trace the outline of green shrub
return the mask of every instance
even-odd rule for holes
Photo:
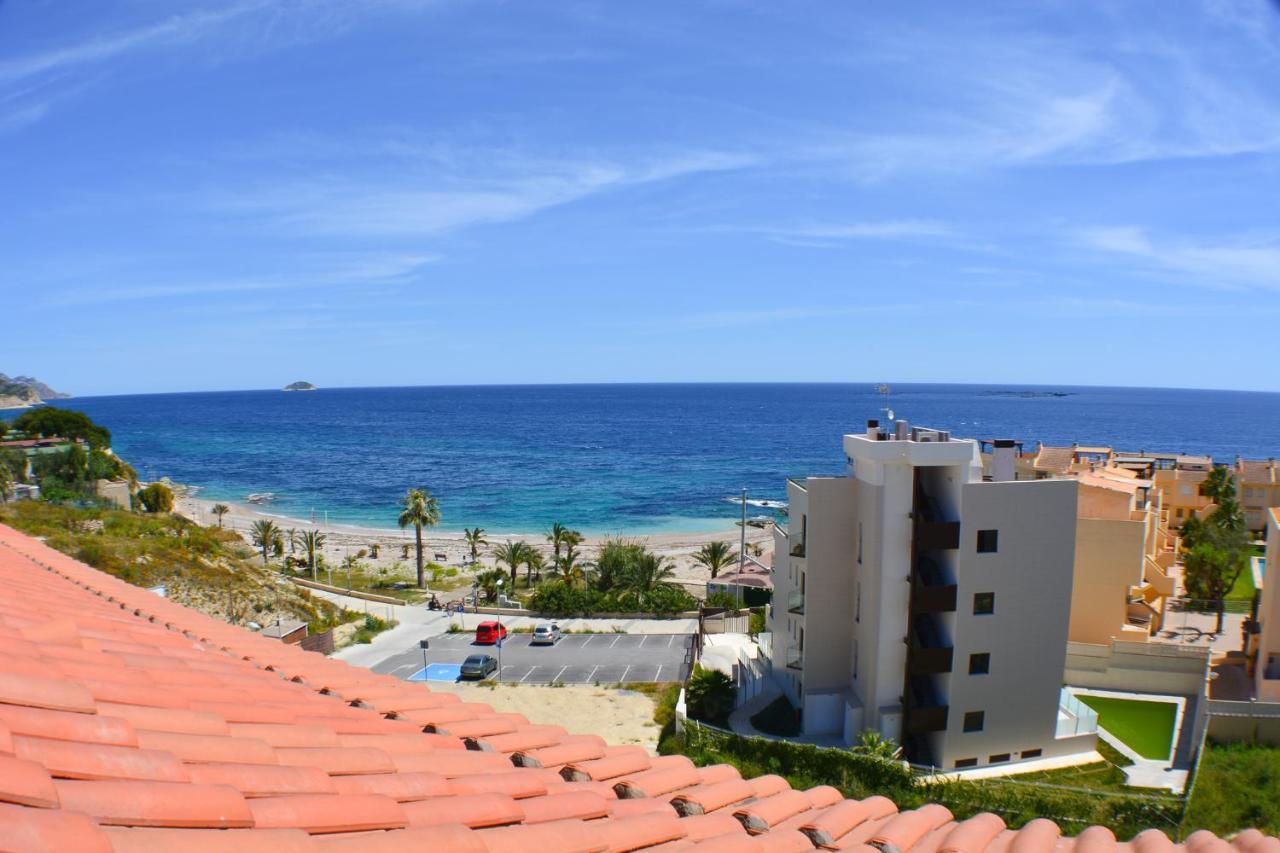
[[[172,511],[174,500],[174,496],[172,491],[162,483],[157,482],[148,485],[137,492],[137,499],[147,513],[166,513]]]
[[[707,669],[697,666],[691,676],[686,689],[686,703],[689,715],[695,719],[713,722],[726,721],[734,706],[736,692],[736,688],[731,678],[718,670]]]

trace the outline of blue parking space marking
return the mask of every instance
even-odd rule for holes
[[[406,680],[413,681],[435,681],[456,682],[461,678],[461,664],[450,664],[432,663],[409,676]]]

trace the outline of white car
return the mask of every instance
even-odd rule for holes
[[[562,633],[558,625],[553,623],[541,623],[536,626],[532,635],[530,645],[553,645],[561,639]]]

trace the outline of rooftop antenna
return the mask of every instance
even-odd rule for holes
[[[895,414],[889,404],[891,391],[890,386],[886,383],[881,383],[876,386],[876,390],[882,397],[883,404],[880,410],[884,413],[886,425],[891,425],[895,419]]]

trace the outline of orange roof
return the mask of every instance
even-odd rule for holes
[[[1242,482],[1253,484],[1269,484],[1280,483],[1280,465],[1274,460],[1251,460],[1239,459],[1237,465],[1237,472]]]
[[[1042,446],[1035,459],[1033,467],[1037,470],[1048,471],[1058,473],[1066,473],[1074,461],[1075,455],[1074,449],[1069,447],[1062,448],[1058,447]]]
[[[359,668],[212,619],[104,574],[0,524],[0,596],[16,605],[0,613],[0,842],[6,851],[363,851],[442,850],[487,853],[696,849],[700,851],[852,849],[889,851],[1056,851],[1084,845],[1098,853],[1121,850],[1108,830],[1093,826],[1071,843],[1053,822],[1041,818],[1014,832],[992,813],[957,822],[945,807],[934,804],[900,814],[888,799],[846,800],[831,786],[794,791],[777,775],[746,779],[728,765],[697,768],[682,756],[652,757],[638,747],[610,747],[596,736],[581,736]],[[1273,851],[1280,842],[1250,829],[1234,840],[1239,853]],[[1231,849],[1208,833],[1196,833],[1178,850]],[[1175,849],[1159,831],[1148,830],[1132,848]]]

